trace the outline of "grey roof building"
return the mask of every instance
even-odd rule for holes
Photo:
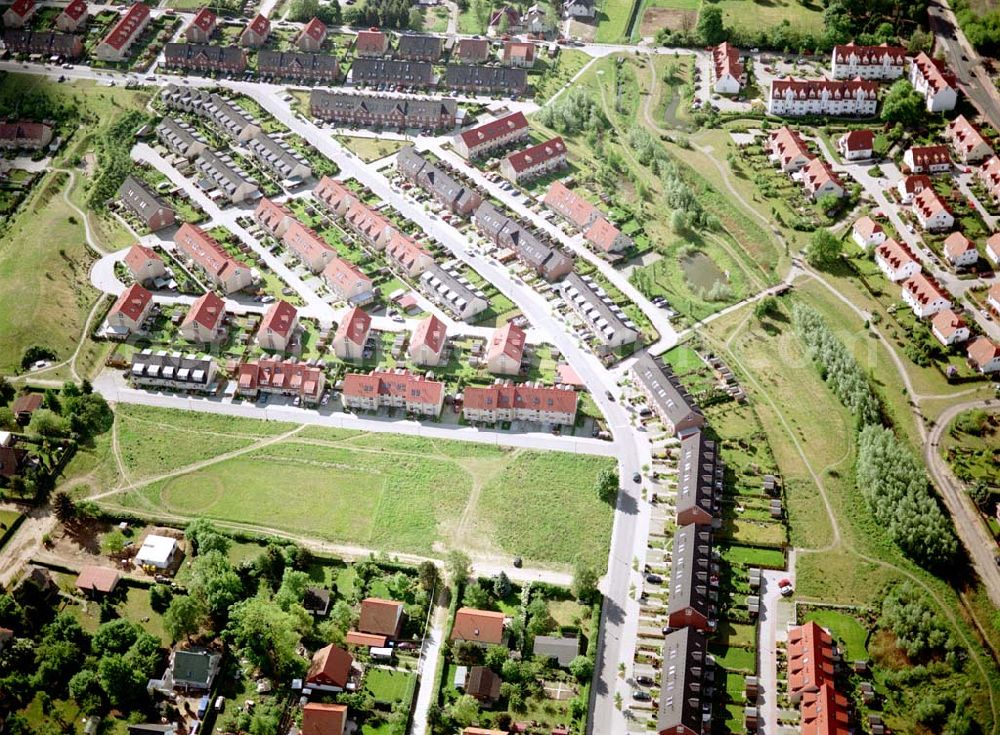
[[[483,202],[475,211],[475,224],[485,236],[500,246],[510,248],[521,261],[533,269],[542,277],[548,281],[553,282],[564,277],[573,269],[573,259],[561,250],[545,244],[532,233],[513,220],[497,211],[489,202]]]
[[[442,38],[436,36],[416,34],[402,34],[399,39],[397,47],[397,56],[401,59],[416,61],[436,62],[440,59],[444,43]]]
[[[40,54],[46,56],[58,56],[68,59],[73,59],[83,55],[84,47],[80,36],[71,33],[49,32],[9,29],[4,32],[3,37],[4,46],[13,54]]]
[[[370,85],[383,84],[425,87],[433,86],[434,82],[433,66],[429,63],[418,61],[408,61],[372,58],[358,58],[353,62],[350,73],[353,85]]]
[[[690,524],[676,529],[673,539],[667,608],[668,624],[672,628],[692,627],[704,632],[713,629],[715,624],[715,607],[718,566],[713,560],[711,531],[709,527]]]
[[[443,84],[448,88],[481,93],[501,93],[509,96],[522,95],[528,90],[528,79],[526,70],[521,68],[499,67],[494,67],[475,65],[464,65],[448,64],[446,68]]]
[[[636,386],[645,395],[651,406],[671,432],[680,435],[701,427],[705,424],[705,420],[699,408],[685,388],[680,383],[670,367],[665,363],[662,357],[653,357],[647,354],[639,358],[632,368],[632,372]]]
[[[334,92],[314,88],[310,95],[310,109],[313,116],[321,119],[340,123],[397,128],[413,128],[452,129],[456,124],[457,104],[454,99],[414,99]]]
[[[714,685],[714,662],[708,651],[706,637],[701,633],[687,627],[668,634],[665,638],[663,647],[659,702],[656,730],[660,733],[677,733],[683,735],[708,735],[711,731],[711,710]]]
[[[228,202],[239,202],[259,198],[260,194],[258,183],[247,175],[233,160],[229,155],[219,155],[212,151],[205,149],[195,161],[195,166],[207,178],[207,183],[219,190]]]
[[[456,213],[468,217],[482,201],[481,195],[473,188],[455,179],[441,167],[428,161],[411,146],[403,147],[397,154],[396,163],[399,173],[428,192],[440,203]]]
[[[164,58],[167,66],[193,70],[216,72],[243,72],[248,64],[245,50],[238,46],[218,46],[200,43],[175,43],[169,42],[164,45]]]
[[[132,355],[129,375],[133,384],[140,387],[159,387],[198,392],[208,392],[213,391],[217,369],[215,363],[211,358],[192,355],[184,355],[178,352],[169,353],[162,350],[156,352],[146,349]]]
[[[209,690],[218,672],[221,660],[221,654],[202,648],[193,648],[189,650],[175,649],[171,654],[169,666],[164,678],[164,683],[173,689],[205,691]]]
[[[423,272],[420,279],[421,286],[428,297],[455,318],[468,321],[489,307],[488,301],[482,292],[470,284],[468,280],[448,268],[440,266],[435,263]]]
[[[676,502],[677,525],[698,524],[710,524],[719,514],[719,499],[723,486],[725,465],[719,456],[715,442],[707,438],[703,431],[697,431],[682,438],[678,466]]]
[[[157,138],[174,153],[189,159],[196,157],[209,146],[200,133],[187,123],[166,116],[156,127]]]
[[[604,354],[624,345],[635,343],[639,338],[639,331],[620,307],[609,298],[604,290],[590,276],[583,276],[571,271],[561,285],[560,290],[566,302],[585,323],[598,342],[598,352]]]
[[[532,655],[556,659],[560,667],[567,667],[579,653],[579,641],[576,637],[535,636]]]
[[[231,138],[244,141],[254,137],[262,131],[259,124],[241,108],[216,94],[169,84],[160,95],[167,107],[193,113],[209,121],[212,125]]]
[[[118,195],[124,205],[140,219],[153,232],[175,224],[175,211],[158,197],[152,188],[144,181],[132,175],[128,175],[118,189]]]
[[[257,55],[258,73],[275,77],[290,79],[303,79],[333,81],[339,77],[340,70],[336,58],[330,55],[324,54],[292,52],[281,52],[272,50],[262,49]]]
[[[298,182],[310,177],[312,173],[311,167],[305,158],[286,144],[264,133],[247,141],[247,146],[253,155],[264,167],[269,169],[283,180]]]

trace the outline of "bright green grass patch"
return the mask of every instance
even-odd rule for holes
[[[598,26],[595,39],[597,43],[613,43],[626,41],[627,26],[632,9],[634,0],[603,0],[597,12]]]
[[[730,564],[754,567],[783,568],[785,562],[783,552],[776,549],[765,549],[736,545],[724,545],[719,547],[723,559]]]
[[[364,688],[372,694],[377,701],[391,704],[408,701],[412,698],[416,684],[416,676],[410,673],[373,668],[369,668],[364,678]]]
[[[725,669],[749,673],[753,673],[756,668],[756,656],[755,651],[737,647],[727,647],[718,643],[709,644],[709,651],[714,656],[716,663]]]
[[[477,515],[477,525],[492,537],[504,550],[530,559],[569,563],[578,557],[604,569],[610,536],[613,509],[598,499],[594,486],[597,475],[603,468],[613,466],[613,459],[558,453],[520,452],[506,470],[483,488]]]
[[[734,647],[756,649],[756,628],[752,625],[737,623],[726,621],[721,624],[718,631],[717,636],[718,641],[730,647]]]
[[[120,616],[138,624],[147,632],[159,639],[163,645],[168,645],[170,640],[164,629],[162,615],[151,608],[149,587],[128,587],[125,602],[117,606]]]
[[[360,158],[364,162],[369,163],[393,154],[406,145],[408,141],[402,141],[359,136],[337,136],[336,141]]]
[[[801,623],[813,621],[830,631],[834,640],[844,649],[846,660],[863,660],[869,658],[865,643],[867,636],[867,631],[860,621],[852,615],[838,610],[826,609],[814,609],[808,611],[802,618]]]
[[[752,32],[769,29],[782,24],[787,21],[793,29],[804,32],[819,33],[823,32],[823,6],[818,3],[806,3],[795,0],[719,0],[715,4],[723,10],[723,22],[726,27]]]

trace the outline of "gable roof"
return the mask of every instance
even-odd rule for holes
[[[859,130],[852,130],[842,136],[841,140],[848,151],[872,150],[874,145],[874,134],[871,130],[865,129]]]
[[[308,36],[318,43],[322,43],[325,39],[327,34],[327,28],[325,24],[316,17],[314,17],[303,27],[298,37]]]
[[[245,30],[265,38],[269,34],[270,28],[270,22],[268,18],[262,14],[258,13],[248,25]]]
[[[259,328],[258,334],[271,331],[284,337],[289,335],[297,318],[297,309],[289,303],[279,299],[266,312]]]
[[[447,340],[447,333],[445,324],[433,314],[431,314],[426,318],[422,320],[414,331],[411,341],[411,346],[425,346],[435,354],[440,354]]]
[[[378,598],[368,598],[362,601],[358,629],[365,633],[389,636],[395,636],[403,605],[397,601]]]
[[[207,33],[211,32],[215,25],[217,20],[216,14],[208,7],[204,6],[197,13],[190,24]]]
[[[385,51],[388,45],[388,37],[384,32],[376,30],[363,30],[356,33],[355,50],[358,52],[376,52],[381,53]]]
[[[152,294],[147,290],[138,284],[132,284],[118,298],[112,308],[110,314],[116,314],[121,313],[133,321],[138,321],[149,304],[152,300]]]
[[[443,48],[443,39],[439,37],[425,34],[403,33],[399,38],[397,46],[397,53],[403,57],[411,56],[418,57],[430,56],[436,59],[440,56]]]
[[[366,647],[385,647],[387,642],[387,636],[381,635],[363,633],[359,631],[351,630],[345,634],[345,644]]]
[[[526,342],[526,332],[512,322],[507,322],[503,327],[494,330],[487,352],[487,360],[491,361],[503,355],[519,365],[522,360]]]
[[[16,0],[6,9],[23,18],[25,17],[35,8],[35,0]]]
[[[212,331],[218,328],[225,316],[225,302],[212,291],[207,291],[192,304],[182,323],[182,327],[197,323],[207,330]]]
[[[495,700],[499,698],[501,682],[501,678],[486,666],[473,666],[466,679],[464,688],[466,693],[478,699]]]
[[[559,135],[548,140],[528,148],[510,153],[506,159],[515,172],[520,173],[536,166],[565,155],[567,151],[565,144]]]
[[[586,227],[599,215],[597,208],[591,203],[568,188],[561,181],[555,180],[549,187],[544,198],[544,204],[552,209],[579,229]]]
[[[150,8],[143,3],[137,2],[130,6],[115,24],[102,41],[117,50],[121,50],[131,41],[141,25],[150,15]]]
[[[959,329],[966,328],[967,324],[961,316],[951,309],[944,309],[933,316],[931,319],[932,330],[946,339],[950,339]]]
[[[950,258],[955,258],[971,250],[976,250],[974,243],[962,232],[958,231],[952,233],[944,240],[943,249],[946,256]]]
[[[464,38],[459,41],[455,56],[460,59],[465,60],[484,61],[489,58],[490,52],[490,45],[487,39]]]
[[[470,149],[514,132],[528,129],[528,123],[522,112],[519,111],[504,117],[493,120],[471,129],[463,131],[459,134],[464,144]]]
[[[882,244],[877,247],[875,251],[876,255],[879,259],[883,260],[894,269],[898,269],[905,264],[912,262],[919,262],[913,253],[905,243],[901,243],[891,238],[889,238]]]
[[[335,255],[324,269],[322,275],[326,281],[337,285],[341,292],[348,293],[359,287],[366,291],[372,288],[372,280],[354,264]]]
[[[140,243],[135,243],[130,248],[125,257],[126,266],[134,273],[142,268],[148,260],[154,260],[162,263],[162,258],[153,250]]]
[[[118,584],[121,576],[117,570],[108,567],[89,565],[82,568],[76,582],[77,589],[108,593],[112,592]]]
[[[372,398],[386,396],[403,400],[407,405],[416,404],[423,406],[437,406],[443,401],[444,383],[401,369],[388,371],[373,371],[367,374],[349,373],[345,375],[343,383],[343,395],[350,398]]]
[[[833,649],[833,642],[830,634],[813,621],[791,629],[788,634],[788,685],[790,691],[798,693],[810,690],[814,691],[824,684],[834,682]]]
[[[342,735],[346,725],[348,710],[347,706],[342,704],[329,704],[310,702],[303,707],[302,726],[299,735]]]
[[[314,652],[306,677],[307,682],[329,683],[344,688],[349,680],[353,658],[349,652],[337,646],[331,644]]]
[[[875,234],[884,232],[883,226],[874,221],[871,217],[866,215],[858,219],[854,224],[853,231],[868,240]]]
[[[528,410],[562,414],[575,415],[578,403],[578,395],[574,390],[552,386],[539,386],[528,383],[516,384],[506,382],[487,386],[467,386],[463,392],[463,404],[467,409],[488,411],[501,410]]]
[[[989,338],[985,336],[980,336],[967,347],[967,355],[973,362],[980,366],[984,365],[995,359],[1000,358],[1000,344],[994,342]]]
[[[358,307],[353,307],[345,316],[338,327],[335,337],[335,339],[345,339],[359,346],[363,346],[368,336],[371,325],[371,317]]]
[[[956,79],[955,75],[947,71],[943,64],[932,58],[924,52],[920,52],[914,59],[912,63],[913,67],[925,81],[930,89],[936,92],[956,87]]]
[[[596,219],[585,234],[586,239],[599,249],[605,252],[609,252],[622,235],[621,231],[607,219],[602,216]]]
[[[65,15],[73,20],[78,20],[87,14],[88,10],[88,6],[85,0],[73,0],[63,9],[62,14]]]
[[[949,150],[946,145],[933,145],[929,146],[912,146],[907,152],[912,157],[914,166],[927,167],[934,165],[951,163],[951,158]]]
[[[504,614],[499,612],[487,611],[466,607],[462,607],[456,613],[450,640],[464,640],[492,644],[499,644],[503,641],[504,623]]]

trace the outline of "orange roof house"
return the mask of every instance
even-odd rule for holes
[[[120,580],[120,575],[118,571],[112,568],[92,565],[88,565],[82,569],[76,581],[76,588],[82,592],[91,593],[109,594],[113,592]]]
[[[328,704],[309,702],[303,708],[302,725],[300,735],[343,735],[347,719],[348,709],[346,705],[338,704]]]
[[[306,676],[306,684],[311,687],[333,689],[344,689],[349,681],[353,657],[346,650],[331,644],[315,652]]]
[[[450,640],[468,641],[485,645],[498,645],[503,642],[504,634],[504,613],[462,607],[456,613],[454,625],[451,633]]]
[[[818,692],[823,683],[833,683],[833,642],[830,634],[813,621],[789,630],[788,647],[788,683],[789,693],[793,701],[797,701],[805,692]]]
[[[362,601],[358,627],[361,632],[365,633],[382,635],[392,638],[399,637],[403,620],[403,604],[397,601],[375,598],[368,598]]]

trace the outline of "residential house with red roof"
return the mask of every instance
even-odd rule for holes
[[[606,218],[602,216],[594,221],[584,234],[586,240],[600,252],[607,253],[616,252],[628,249],[634,244],[631,238],[624,234]]]
[[[585,199],[566,187],[561,181],[554,181],[550,186],[544,199],[545,205],[583,232],[586,239],[600,252],[608,253],[628,249],[633,245],[633,241],[610,222],[601,211]]]
[[[848,80],[798,79],[789,77],[772,79],[768,99],[768,114],[780,116],[826,115],[836,116],[870,116],[875,114],[877,108],[878,86],[875,82],[858,79]]]
[[[515,184],[543,176],[567,166],[567,150],[562,138],[557,136],[542,143],[508,154],[500,163],[500,172],[503,177]]]
[[[961,232],[954,232],[947,237],[943,244],[943,251],[946,259],[954,268],[966,268],[976,264],[979,259],[979,253],[974,243]]]
[[[345,644],[349,646],[353,646],[361,648],[381,648],[386,647],[387,642],[387,638],[384,636],[362,633],[358,631],[348,630],[345,636]]]
[[[388,52],[390,47],[390,40],[388,34],[382,31],[372,29],[359,31],[356,36],[355,43],[355,55],[364,58],[368,58],[385,56]]]
[[[35,411],[42,407],[43,397],[42,393],[27,393],[17,397],[11,405],[11,410],[19,424],[25,425],[29,423]]]
[[[188,342],[203,344],[219,342],[226,334],[223,324],[225,317],[225,302],[216,294],[212,291],[208,291],[196,300],[189,309],[178,330],[181,336]]]
[[[843,197],[846,193],[843,183],[827,161],[818,157],[812,160],[800,173],[801,181],[807,193],[813,200],[817,200],[824,196]]]
[[[259,48],[264,45],[268,38],[270,33],[271,24],[266,16],[259,14],[250,21],[242,32],[239,38],[239,45],[248,48]]]
[[[371,317],[359,308],[355,306],[344,316],[335,334],[333,341],[334,352],[340,360],[353,361],[361,361],[363,357],[363,351],[371,330]]]
[[[837,139],[837,149],[846,161],[866,160],[872,158],[875,138],[874,133],[870,130],[863,129],[850,131]]]
[[[355,373],[346,374],[343,381],[342,398],[345,407],[354,410],[377,411],[382,408],[402,408],[408,413],[431,417],[440,416],[445,394],[445,384],[402,369],[389,371],[373,371],[367,374]]]
[[[519,375],[526,346],[526,332],[512,322],[507,322],[504,326],[494,330],[493,335],[487,348],[485,359],[488,371],[494,374],[503,375]]]
[[[521,142],[528,139],[530,132],[524,113],[516,112],[458,133],[453,140],[453,146],[457,154],[468,160],[472,160]]]
[[[890,238],[875,248],[875,263],[891,282],[899,282],[907,280],[920,272],[921,268],[920,262],[907,245]]]
[[[352,204],[357,201],[357,196],[339,181],[328,176],[323,176],[314,188],[313,195],[332,212],[342,217]]]
[[[786,173],[792,173],[800,170],[808,164],[813,158],[806,144],[797,131],[785,126],[769,134],[765,145],[768,150],[770,160],[777,165]]]
[[[467,386],[463,392],[463,415],[466,420],[475,423],[492,424],[503,421],[523,421],[547,425],[571,425],[575,423],[579,395],[570,387],[558,387],[527,383],[517,384],[506,381],[488,386]]]
[[[339,300],[345,301],[352,305],[362,306],[374,300],[373,282],[363,271],[351,262],[335,255],[330,261],[321,274],[322,279]]]
[[[928,175],[904,175],[897,185],[897,190],[900,200],[904,204],[911,204],[915,196],[919,194],[923,191],[932,187],[932,181]]]
[[[507,41],[504,45],[501,57],[502,62],[507,66],[522,68],[533,68],[535,63],[536,53],[536,49],[534,44],[529,42],[511,41]]]
[[[981,373],[986,374],[1000,371],[1000,345],[986,336],[980,336],[967,346],[967,356],[971,365]]]
[[[108,595],[114,592],[121,578],[120,573],[113,568],[94,565],[87,565],[82,568],[77,578],[75,585],[78,590],[86,595],[95,597]]]
[[[143,323],[149,315],[154,304],[151,292],[136,283],[128,287],[118,298],[108,314],[107,321],[110,333],[117,336],[124,337],[132,333],[141,331]]]
[[[724,42],[713,49],[712,56],[713,82],[713,90],[720,94],[735,95],[739,94],[746,79],[744,72],[744,67],[740,60],[740,54],[737,48],[728,42]]]
[[[833,681],[827,681],[817,691],[804,694],[801,699],[800,716],[800,735],[850,735],[854,730],[850,724],[848,699],[837,692]]]
[[[444,357],[444,351],[447,344],[447,334],[446,325],[436,316],[431,314],[419,323],[411,338],[408,353],[411,360],[417,365],[434,367],[440,365]]]
[[[378,598],[368,598],[363,600],[361,604],[358,628],[362,633],[380,635],[384,636],[389,639],[396,639],[401,635],[403,622],[403,604],[397,601]]]
[[[393,227],[389,232],[388,237],[385,242],[385,253],[396,268],[406,275],[412,278],[420,275],[434,262],[433,257],[427,248]]]
[[[305,25],[295,39],[294,43],[301,51],[310,52],[315,52],[320,50],[327,37],[327,28],[325,24],[317,18],[314,17]]]
[[[524,27],[520,13],[516,8],[510,5],[505,5],[493,11],[490,16],[487,29],[488,35],[518,34],[524,31]]]
[[[299,361],[269,358],[241,364],[237,371],[237,394],[255,399],[261,393],[298,397],[305,404],[314,405],[320,401],[325,387],[325,375],[322,368],[308,365]]]
[[[137,2],[130,6],[96,47],[95,54],[100,61],[117,62],[126,60],[129,56],[133,46],[139,38],[151,19],[150,7],[143,3]]]
[[[282,238],[283,245],[299,259],[301,263],[313,273],[321,273],[336,256],[336,252],[312,229],[304,225],[296,219],[292,218]]]
[[[309,702],[303,706],[301,727],[298,735],[344,735],[347,721],[348,711],[347,705],[339,704],[329,704],[314,702]]]
[[[930,57],[924,52],[920,52],[914,59],[911,65],[910,82],[919,94],[925,97],[927,112],[940,112],[954,109],[957,103],[957,84],[955,75],[947,71],[943,64]]]
[[[1000,157],[994,155],[987,159],[977,172],[978,177],[995,202],[1000,202]]]
[[[167,277],[166,267],[163,260],[154,250],[139,243],[135,243],[129,250],[124,259],[125,264],[135,281],[143,285],[149,285],[158,279]]]
[[[185,35],[188,42],[193,43],[207,43],[217,27],[217,15],[208,7],[204,5],[196,14],[189,25],[185,30]]]
[[[944,202],[938,195],[933,188],[925,188],[913,198],[913,210],[919,224],[925,231],[941,231],[951,229],[954,225],[954,217]]]
[[[0,149],[11,150],[27,149],[36,150],[43,148],[51,142],[53,135],[53,128],[46,123],[21,120],[10,122],[0,122]]]
[[[931,332],[943,345],[948,346],[968,341],[971,335],[969,328],[965,320],[952,309],[945,309],[934,315],[931,320]]]
[[[290,210],[283,204],[278,203],[266,197],[262,197],[257,206],[254,213],[254,220],[273,237],[280,238],[285,234],[294,218]]]
[[[875,46],[855,44],[853,41],[849,43],[835,46],[832,53],[831,66],[831,73],[834,79],[850,79],[859,78],[873,80],[890,80],[900,78],[905,70],[906,56],[906,48],[884,44]]]
[[[788,667],[788,693],[793,704],[798,704],[806,693],[817,693],[823,685],[834,681],[834,647],[832,636],[815,622],[811,621],[789,630],[787,651]]]
[[[57,17],[55,22],[55,26],[58,31],[69,33],[74,33],[83,28],[86,24],[88,16],[88,6],[85,0],[71,0]]]
[[[3,15],[3,24],[6,29],[22,28],[28,23],[37,11],[37,3],[33,0],[15,0],[5,11]]]
[[[913,146],[904,153],[903,159],[905,167],[912,173],[923,173],[932,174],[950,171],[952,164],[950,153],[946,145],[934,145],[930,146]]]
[[[977,127],[971,124],[964,115],[960,115],[954,120],[949,122],[945,130],[945,136],[952,146],[958,159],[967,164],[980,162],[994,154],[992,147],[983,136]]]
[[[299,324],[298,314],[296,308],[284,300],[277,300],[270,307],[265,314],[257,331],[256,340],[260,347],[266,350],[283,352],[287,351],[295,340],[295,334]]]
[[[462,607],[456,611],[455,619],[450,636],[450,641],[463,641],[475,643],[483,646],[503,644],[505,634],[505,617],[503,613],[466,607]]]
[[[28,456],[28,451],[15,446],[11,433],[6,432],[8,439],[0,442],[0,477],[8,480],[22,473]],[[0,651],[2,651],[5,638],[3,631],[8,629],[0,628]]]
[[[486,62],[490,57],[490,44],[489,40],[482,38],[461,38],[452,56],[463,63],[477,64]]]
[[[253,281],[250,267],[228,255],[217,242],[197,226],[186,223],[175,234],[175,244],[178,252],[201,271],[211,282],[226,294],[233,293],[251,285]]]
[[[866,250],[874,246],[876,247],[885,243],[887,236],[882,225],[874,221],[871,217],[866,215],[858,219],[854,224],[852,230],[852,238],[858,246]]]
[[[904,282],[902,288],[902,297],[905,303],[910,306],[916,316],[922,319],[930,317],[939,312],[952,307],[952,302],[949,294],[929,275],[918,273]]]
[[[315,652],[305,678],[305,686],[320,691],[344,691],[350,681],[353,658],[346,650],[331,644]]]
[[[995,266],[1000,265],[1000,233],[994,233],[985,241],[985,249],[987,257],[993,264]]]

